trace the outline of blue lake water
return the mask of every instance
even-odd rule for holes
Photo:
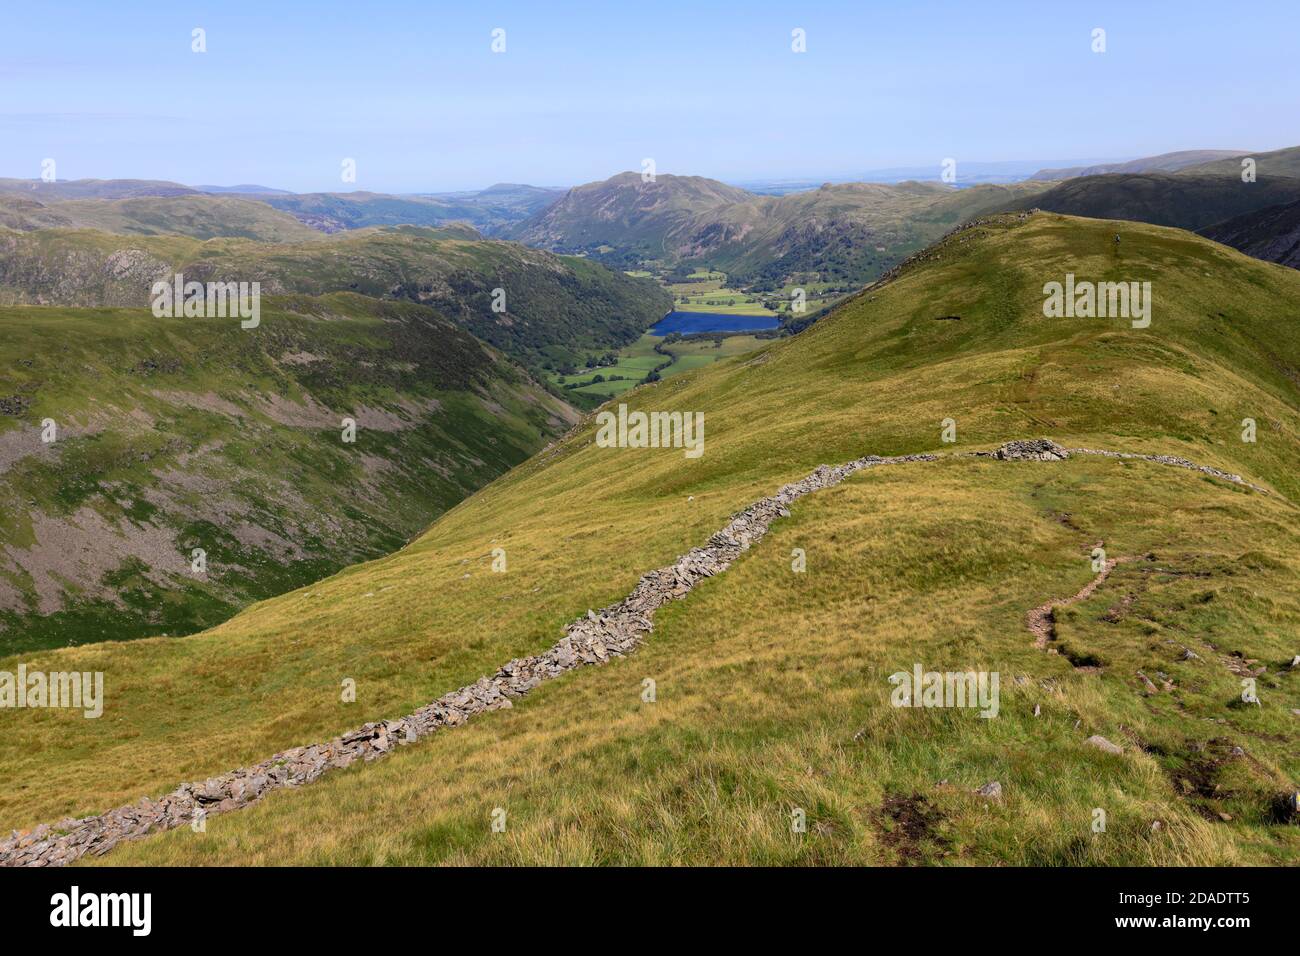
[[[656,336],[665,336],[674,331],[686,335],[699,333],[752,331],[774,329],[780,325],[779,319],[774,316],[758,315],[743,315],[673,311],[668,314],[649,330],[649,334]]]

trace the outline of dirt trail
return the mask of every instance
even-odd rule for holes
[[[1049,643],[1055,639],[1055,630],[1052,615],[1055,608],[1069,606],[1087,599],[1103,583],[1118,564],[1136,560],[1137,556],[1132,555],[1106,559],[1097,575],[1074,595],[1063,599],[1051,600],[1030,610],[1026,617],[1026,625],[1034,636],[1034,647],[1045,650],[1055,650],[1048,647]],[[1096,547],[1102,547],[1100,542]]]

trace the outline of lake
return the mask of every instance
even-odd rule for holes
[[[778,317],[767,315],[746,315],[672,311],[649,329],[649,334],[655,336],[665,336],[674,331],[685,335],[714,332],[737,332],[776,329],[780,323]]]

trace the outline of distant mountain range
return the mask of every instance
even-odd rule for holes
[[[923,246],[968,217],[1006,204],[1023,192],[1042,190],[1043,185],[979,186],[962,189],[936,182],[828,184],[814,190],[780,195],[758,195],[709,178],[661,174],[648,183],[638,173],[629,172],[570,190],[562,199],[533,216],[503,230],[503,236],[554,251],[588,255],[629,269],[647,260],[662,266],[695,265],[724,270],[736,280],[772,289],[796,279],[860,285],[880,275],[903,256]]]
[[[1126,173],[1173,172],[1215,161],[1248,155],[1246,150],[1187,150],[1162,154],[1128,161],[1049,169],[1042,169],[1034,173],[1031,179],[1051,181],[1097,175]]]
[[[131,236],[187,236],[195,239],[238,238],[274,243],[311,244],[327,235],[377,227],[422,226],[474,242],[484,237],[512,240],[549,251],[590,257],[616,269],[705,267],[726,272],[732,281],[763,292],[809,281],[846,289],[862,286],[963,221],[988,212],[1039,208],[1078,216],[1134,220],[1198,230],[1300,199],[1300,147],[1249,154],[1239,150],[1185,150],[1130,160],[1034,170],[1025,162],[958,164],[956,184],[939,182],[936,170],[878,170],[880,178],[923,171],[928,177],[894,182],[821,184],[814,189],[799,181],[757,183],[754,191],[706,177],[660,174],[650,183],[633,171],[565,190],[502,182],[482,190],[402,195],[369,192],[297,193],[256,184],[196,187],[156,180],[0,181],[0,226],[19,231],[72,228]],[[1217,234],[1262,256],[1286,247],[1285,212],[1252,224],[1244,222]],[[1242,182],[1242,161],[1247,155],[1255,162],[1255,182]]]
[[[1187,173],[1108,174],[1070,179],[1054,185],[1049,190],[1017,200],[1010,208],[1020,209],[1037,208],[1087,218],[1130,220],[1194,230],[1255,210],[1300,198],[1300,178],[1282,177],[1264,177],[1253,183],[1242,182],[1239,177]]]
[[[1257,180],[1262,181],[1271,177],[1289,177],[1300,178],[1300,146],[1274,150],[1240,155],[1234,158],[1223,159],[1186,168],[1183,172],[1194,174],[1219,175],[1240,179],[1242,172],[1242,160],[1247,154],[1254,161]]]
[[[47,195],[43,198],[20,193],[0,193],[0,226],[21,231],[44,229],[92,229],[124,235],[179,235],[202,239],[225,236],[277,242],[306,241],[324,235],[291,214],[240,196],[191,193],[161,196],[145,195],[119,199],[81,199],[59,200]]]
[[[222,186],[202,185],[194,187],[198,191],[217,194],[230,193],[254,195],[291,195],[292,191],[279,189],[253,184],[243,184],[232,186]]]
[[[468,223],[488,235],[535,213],[563,195],[561,190],[515,184],[497,184],[481,191],[400,195],[361,191],[330,193],[299,193],[258,185],[192,187],[175,182],[142,180],[92,180],[58,181],[0,179],[0,199],[21,199],[51,208],[38,212],[36,207],[6,202],[0,210],[0,223],[13,228],[44,228],[58,226],[87,226],[131,233],[173,232],[186,235],[246,235],[253,238],[281,239],[294,236],[291,228],[252,209],[201,204],[203,198],[247,201],[274,208],[314,231],[327,233],[384,225],[442,226],[455,222]],[[63,208],[60,204],[81,200],[189,199],[191,206],[162,204],[109,213],[84,208]],[[204,209],[218,212],[210,229],[188,225],[192,218],[204,219]]]
[[[79,180],[60,180],[52,181],[4,178],[0,178],[0,195],[23,195],[45,201],[58,201],[78,199],[120,199],[147,196],[173,196],[196,194],[199,190],[177,183],[165,181],[124,179],[106,180],[91,179]]]

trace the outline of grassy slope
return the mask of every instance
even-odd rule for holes
[[[1296,549],[1293,505],[1153,465],[1076,460],[1048,467],[955,462],[872,472],[797,506],[794,517],[723,577],[661,615],[653,641],[633,658],[559,680],[508,711],[433,738],[379,766],[351,771],[210,824],[206,835],[179,832],[115,852],[110,861],[445,862],[449,861],[889,862],[912,852],[938,860],[941,845],[898,838],[890,810],[917,793],[934,806],[933,828],[960,861],[1223,863],[1296,857],[1295,831],[1259,823],[1261,801],[1296,772],[1294,676],[1264,678],[1259,711],[1230,707],[1238,684],[1200,643],[1201,669],[1180,668],[1177,645],[1206,639],[1273,664],[1294,654]],[[939,449],[939,419],[956,417],[963,450],[1044,432],[1069,444],[1179,453],[1245,473],[1295,500],[1300,351],[1289,321],[1300,277],[1173,230],[1041,216],[960,234],[889,284],[857,298],[800,336],[631,394],[634,406],[705,411],[706,455],[593,448],[590,425],[455,508],[404,551],[255,607],[211,632],[181,641],[104,645],[39,656],[28,665],[104,669],[111,708],[99,722],[29,711],[0,742],[0,760],[14,785],[0,799],[3,825],[98,809],[401,712],[555,640],[564,621],[624,595],[642,572],[703,541],[732,511],[824,461]],[[1100,536],[1114,554],[1155,550],[1165,568],[1209,570],[1209,577],[1124,572],[1060,626],[1067,641],[1109,656],[1103,675],[1074,674],[1064,659],[1033,650],[1022,620],[1028,607],[1075,591],[1091,577],[1086,552]],[[884,675],[919,660],[929,667],[982,666],[1004,674],[1003,717],[890,709]],[[1158,307],[1149,331],[1106,320],[1044,320],[1040,286],[1064,274],[1154,280]],[[1253,756],[1225,766],[1235,822],[1208,822],[1172,780],[1198,741],[1222,738],[1243,744]],[[1128,741],[1121,724],[1152,747],[1117,759],[1080,746],[1088,732]],[[1135,689],[1134,663],[1172,673],[1179,689],[1147,700]],[[1008,801],[988,811],[967,792],[996,777]],[[1098,619],[1128,586],[1137,594],[1116,626]],[[1089,840],[1090,807],[1110,809],[1112,834]],[[508,835],[489,834],[486,815],[498,804],[511,810]],[[792,546],[809,549],[809,574],[787,577]],[[1241,445],[1238,422],[1248,414],[1260,421],[1260,442]],[[790,807],[808,809],[809,836],[789,835]],[[509,551],[507,574],[487,571],[492,546]],[[642,677],[659,681],[659,704],[639,702]],[[339,704],[339,681],[357,679],[358,703]]]
[[[486,342],[533,366],[550,355],[582,356],[588,348],[608,348],[630,342],[671,307],[670,297],[651,281],[620,275],[587,260],[560,257],[511,243],[465,240],[459,231],[400,227],[369,229],[293,243],[270,244],[243,239],[221,238],[205,241],[173,236],[121,237],[93,231],[45,230],[33,233],[0,231],[0,301],[79,305],[136,305],[148,303],[152,281],[179,271],[192,280],[260,281],[264,294],[287,292],[314,294],[341,291],[413,300],[433,306]],[[491,311],[495,287],[506,290],[506,313]]]
[[[442,512],[567,429],[569,412],[519,369],[425,307],[340,295],[266,301],[259,328],[242,331],[236,319],[158,319],[147,311],[28,307],[0,309],[0,335],[7,348],[0,370],[0,395],[22,412],[0,416],[0,653],[139,635],[188,633],[224,620],[239,608],[398,547]],[[188,573],[192,547],[208,551],[209,571],[200,578]],[[54,445],[41,444],[39,423],[52,418],[62,431]],[[357,442],[345,446],[339,434],[344,415],[358,420]]]

